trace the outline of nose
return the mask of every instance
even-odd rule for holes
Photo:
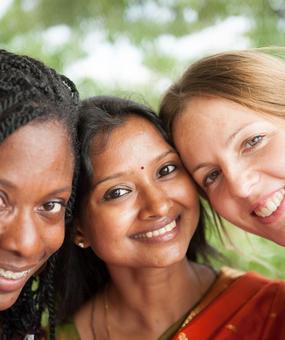
[[[31,211],[23,211],[25,210],[17,212],[14,216],[8,219],[10,220],[3,223],[7,224],[2,228],[1,226],[0,237],[0,248],[5,251],[15,256],[20,257],[27,259],[32,262],[40,260],[44,254],[44,249],[43,244],[39,230],[37,227],[36,218],[35,214]]]
[[[173,201],[168,195],[160,186],[151,186],[147,186],[149,187],[140,194],[140,218],[145,220],[149,219],[149,220],[167,216],[170,210],[173,205]]]
[[[245,198],[249,197],[252,193],[256,184],[257,184],[259,180],[259,176],[257,172],[250,168],[244,168],[236,166],[229,168],[225,174],[226,180],[230,194],[235,197],[241,198]]]

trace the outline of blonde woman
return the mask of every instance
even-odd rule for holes
[[[235,225],[247,231],[271,240],[281,245],[285,245],[285,157],[284,153],[285,142],[285,63],[281,59],[257,50],[247,50],[221,53],[204,58],[191,65],[177,82],[170,87],[161,102],[160,115],[170,130],[175,144],[187,168],[217,213]]]

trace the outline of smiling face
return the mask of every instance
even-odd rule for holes
[[[100,154],[96,154],[91,146],[91,156],[93,168],[93,182],[94,186],[85,204],[82,208],[81,227],[86,239],[86,244],[90,244],[96,254],[108,265],[137,268],[142,267],[163,267],[177,262],[184,258],[190,241],[196,228],[199,216],[199,206],[197,194],[175,151],[170,147],[152,124],[143,118],[133,116],[127,120],[125,124],[114,129],[109,137],[106,147]]]
[[[281,118],[257,113],[236,103],[225,99],[217,98],[195,97],[189,102],[184,111],[175,121],[173,129],[175,143],[186,166],[197,182],[205,192],[215,210],[227,220],[243,229],[274,241],[285,246],[285,202],[284,198],[285,190],[285,157],[282,157],[282,151],[285,147],[285,121]]]
[[[60,123],[52,122],[39,122],[29,124],[17,130],[0,145],[0,311],[8,308],[15,302],[28,279],[45,263],[49,256],[61,246],[64,236],[64,224],[65,206],[70,196],[74,162],[69,141],[64,128]]]

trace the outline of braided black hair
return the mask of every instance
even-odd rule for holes
[[[71,222],[72,208],[74,200],[75,180],[77,176],[76,128],[77,112],[79,97],[76,87],[67,77],[59,74],[54,70],[46,66],[41,62],[27,56],[17,55],[4,50],[0,50],[0,143],[16,130],[32,121],[46,121],[54,120],[63,122],[73,147],[75,159],[75,171],[73,189],[66,211],[65,220],[67,228]],[[30,279],[23,289],[16,303],[6,311],[0,312],[0,339],[21,339],[28,334],[34,334],[36,340],[42,338],[41,320],[43,312],[47,309],[49,317],[49,339],[55,339],[55,319],[54,274],[57,257],[55,253],[48,260],[45,268],[37,276]]]

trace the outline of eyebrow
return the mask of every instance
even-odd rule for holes
[[[252,123],[247,123],[242,126],[239,128],[234,132],[230,135],[226,141],[226,146],[228,146],[243,129],[247,127],[248,126],[253,125],[257,122],[250,122]]]
[[[247,123],[242,126],[239,128],[228,137],[225,144],[227,146],[232,143],[232,142],[240,132],[248,126],[255,124],[257,122],[250,122],[252,123]],[[203,162],[194,167],[194,169],[190,172],[193,173],[200,169],[201,168],[208,167],[212,165],[211,163],[207,162]]]
[[[16,188],[15,187],[15,185],[14,185],[10,182],[4,179],[1,179],[0,177],[0,184],[5,187],[12,189]]]
[[[195,167],[194,167],[192,171],[189,171],[193,174],[201,168],[208,167],[212,164],[211,163],[205,162],[199,164]]]
[[[47,196],[51,196],[56,195],[60,193],[67,192],[71,192],[72,188],[72,186],[65,186],[67,187],[60,188],[53,191],[48,194]],[[0,178],[0,185],[1,185],[7,188],[12,189],[17,189],[17,186],[10,182],[10,181],[3,179]]]
[[[107,176],[99,180],[93,185],[93,189],[94,189],[100,184],[107,181],[117,178],[121,177],[127,173],[128,172],[120,172]],[[172,149],[169,150],[163,153],[154,159],[153,158],[153,162],[157,162],[164,158],[169,154],[173,153],[174,154],[178,154]]]
[[[72,186],[66,186],[68,187],[64,187],[56,190],[50,193],[48,196],[56,195],[64,192],[68,192],[68,193],[72,191]]]

